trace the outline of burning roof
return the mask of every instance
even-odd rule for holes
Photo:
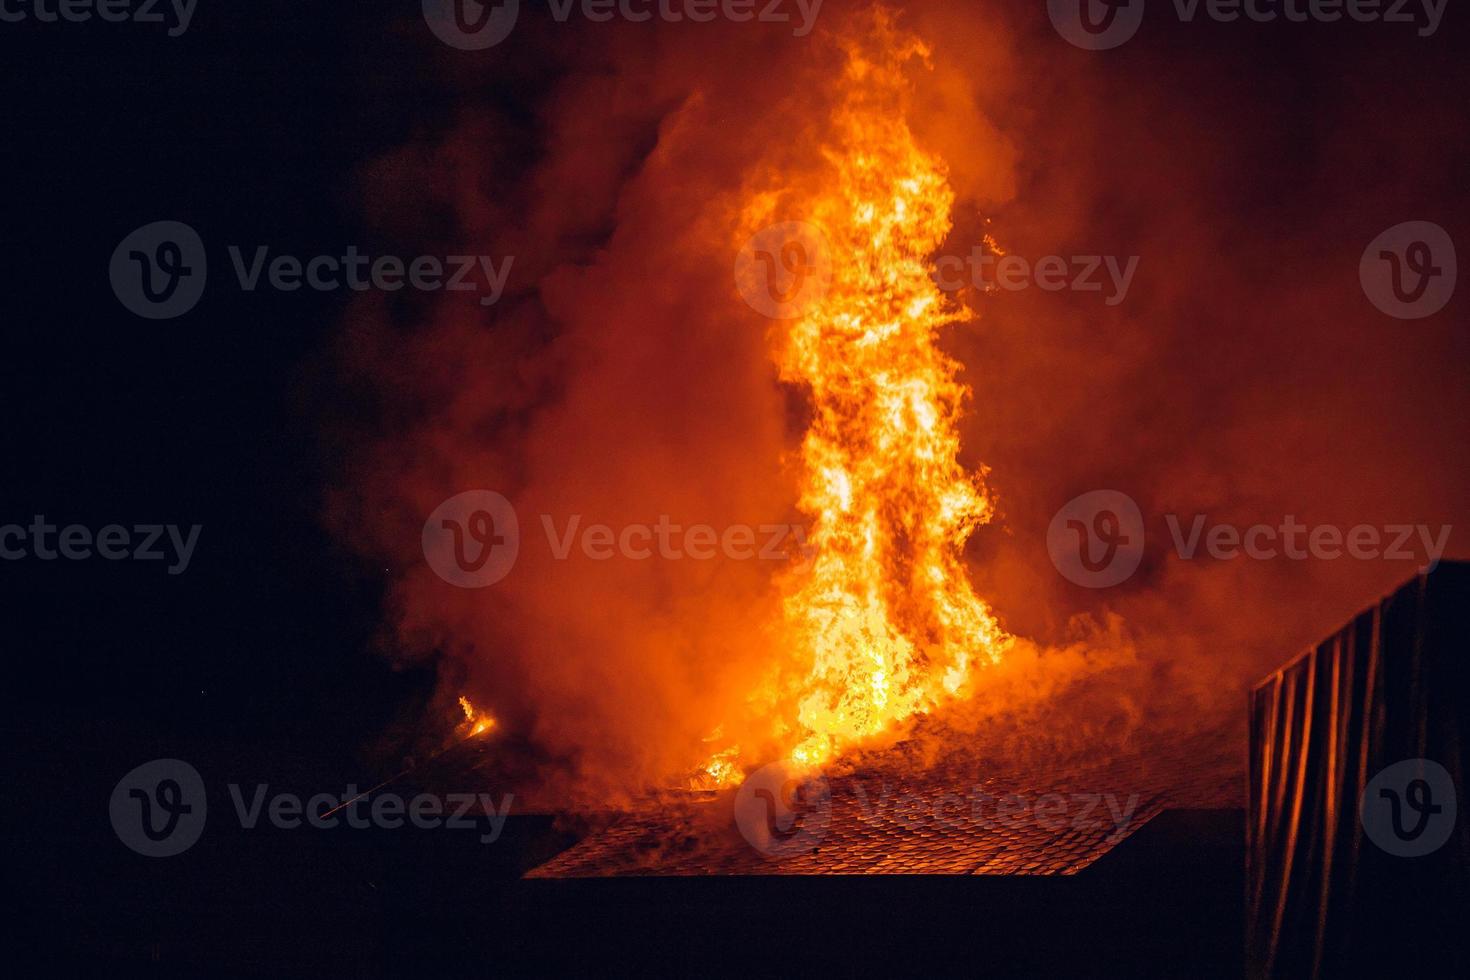
[[[1166,809],[1237,809],[1243,802],[1243,754],[1238,731],[1225,727],[1120,752],[1041,757],[1022,762],[1007,752],[988,752],[975,742],[947,736],[939,759],[927,760],[916,742],[859,757],[850,770],[827,778],[824,802],[792,812],[788,834],[799,834],[796,851],[762,837],[735,794],[696,793],[665,796],[656,807],[628,814],[531,872],[534,878],[612,877],[630,875],[914,874],[1067,875],[1080,872]]]

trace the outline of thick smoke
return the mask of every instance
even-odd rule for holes
[[[1183,561],[1173,554],[1164,514],[1239,524],[1461,524],[1470,495],[1470,465],[1455,451],[1467,416],[1465,332],[1448,313],[1414,324],[1387,319],[1365,300],[1357,280],[1358,255],[1384,227],[1418,217],[1461,228],[1450,160],[1465,158],[1465,125],[1447,92],[1425,90],[1411,108],[1378,85],[1372,49],[1337,55],[1361,67],[1360,82],[1320,85],[1335,63],[1260,71],[1219,43],[1202,57],[1148,32],[1115,53],[1082,52],[1063,42],[1035,6],[940,1],[906,5],[900,20],[933,46],[928,67],[914,63],[912,128],[948,165],[960,202],[948,253],[964,256],[988,234],[1012,255],[1140,257],[1128,295],[1114,306],[1092,291],[962,291],[977,317],[946,340],[976,394],[963,430],[968,465],[989,467],[1000,515],[969,544],[975,586],[1022,644],[965,710],[988,718],[1007,712],[1082,733],[1059,703],[1130,731],[1239,719],[1247,685],[1415,570],[1420,561]],[[830,40],[861,18],[861,4],[831,5],[811,37],[793,38],[790,25],[528,22],[508,44],[478,58],[434,50],[459,108],[407,144],[362,168],[360,199],[370,227],[404,251],[515,256],[505,298],[487,310],[473,293],[361,301],[343,332],[342,373],[373,412],[345,438],[346,472],[331,498],[331,519],[358,551],[389,568],[393,583],[385,643],[399,659],[442,657],[446,709],[462,689],[558,762],[553,782],[565,796],[595,802],[670,783],[700,760],[715,725],[740,717],[744,698],[770,662],[776,561],[556,558],[542,526],[657,524],[764,527],[799,520],[789,457],[803,429],[801,397],[777,384],[764,320],[741,301],[732,282],[735,219],[745,188],[809,176],[842,53]],[[1106,487],[1138,500],[1150,540],[1140,572],[1118,587],[1091,591],[1065,581],[1050,562],[1044,536],[1053,514],[1073,496]],[[513,574],[489,590],[446,585],[422,560],[423,520],[446,498],[477,487],[502,491],[518,508],[524,544]],[[1407,133],[1437,131],[1454,154],[1416,144]]]

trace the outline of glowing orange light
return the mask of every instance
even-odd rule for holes
[[[467,732],[466,737],[474,737],[489,731],[495,727],[496,723],[495,719],[489,715],[478,712],[466,696],[460,696],[458,702],[465,716],[465,721],[461,724],[460,729]]]
[[[937,346],[940,329],[962,318],[931,279],[930,259],[949,233],[954,197],[943,162],[919,147],[903,115],[904,63],[928,51],[881,20],[874,38],[850,44],[841,97],[834,112],[821,190],[804,202],[806,220],[822,230],[831,268],[830,284],[777,338],[776,358],[783,379],[807,391],[813,417],[800,450],[800,508],[810,518],[812,560],[783,581],[783,655],[792,658],[765,694],[774,703],[795,704],[795,718],[786,720],[791,762],[818,766],[842,748],[880,733],[962,692],[975,667],[1000,660],[1009,641],[986,604],[974,592],[960,557],[967,538],[992,512],[981,478],[960,467],[957,421],[972,391],[958,380],[960,366]],[[742,235],[778,221],[773,195],[757,195],[743,213]],[[729,755],[713,760],[709,776],[731,782]]]

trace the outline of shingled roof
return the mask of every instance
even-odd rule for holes
[[[1024,762],[1011,760],[962,736],[950,736],[936,752],[933,741],[904,743],[853,761],[840,773],[825,776],[830,790],[830,817],[796,852],[775,857],[748,841],[736,826],[734,793],[689,793],[666,796],[655,805],[627,814],[529,873],[532,878],[719,875],[910,874],[1067,875],[1087,867],[1165,809],[1232,809],[1243,805],[1244,742],[1239,734],[1227,726],[1180,736],[1159,737],[1131,747],[1073,751],[1065,757],[1032,752]]]

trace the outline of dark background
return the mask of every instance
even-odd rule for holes
[[[215,870],[153,868],[110,838],[107,798],[120,775],[152,757],[182,757],[204,773],[212,791],[229,780],[316,793],[370,777],[364,747],[433,681],[422,672],[397,673],[369,648],[379,623],[380,580],[331,541],[319,516],[335,462],[317,408],[331,375],[318,368],[349,296],[344,293],[240,291],[227,261],[227,244],[305,256],[373,246],[353,224],[349,195],[355,163],[404,138],[427,98],[413,66],[436,42],[387,32],[417,4],[203,3],[186,35],[170,40],[161,24],[0,24],[5,216],[0,222],[0,280],[4,285],[0,509],[5,522],[28,523],[38,513],[54,524],[203,524],[199,545],[187,573],[170,577],[161,561],[0,561],[7,677],[4,717],[13,862],[18,865],[16,954],[31,951],[45,960],[97,956],[122,965],[174,964],[183,908],[212,906],[216,932],[193,948],[222,952],[243,907],[268,908],[282,900],[281,866],[307,866],[286,837],[209,859]],[[206,296],[187,316],[155,322],[136,318],[115,301],[106,272],[112,249],[132,228],[161,219],[183,220],[201,233],[212,263]],[[273,934],[264,912],[250,930],[263,943]]]
[[[389,956],[371,925],[408,902],[380,899],[386,881],[412,881],[411,894],[472,903],[476,888],[441,890],[426,868],[462,866],[457,842],[413,841],[397,856],[377,844],[285,834],[203,846],[183,862],[148,863],[113,839],[105,810],[113,784],[134,765],[166,755],[191,761],[211,784],[231,780],[316,792],[371,778],[370,744],[433,685],[430,670],[394,672],[375,649],[385,577],[338,546],[321,522],[323,489],[337,474],[340,451],[325,420],[341,410],[326,362],[348,293],[239,291],[227,263],[226,244],[307,256],[378,245],[354,222],[354,167],[451,111],[461,93],[423,65],[447,55],[419,20],[416,3],[200,3],[188,33],[170,40],[160,24],[0,24],[0,165],[6,205],[0,213],[0,387],[5,411],[0,426],[0,523],[26,523],[39,513],[55,524],[203,524],[188,573],[169,577],[162,562],[0,561],[9,834],[18,957],[101,957],[129,968],[188,972],[221,956],[260,969],[278,957],[294,968],[401,962],[416,943],[404,936]],[[1281,94],[1302,118],[1300,155],[1312,156],[1312,86],[1330,86],[1399,45],[1413,59],[1413,31],[1344,25],[1191,27],[1150,16],[1134,46],[1185,45],[1247,77],[1258,63],[1301,62],[1304,88]],[[106,270],[114,246],[135,227],[164,218],[192,224],[210,248],[211,278],[204,300],[185,317],[155,322],[134,317],[114,299]],[[521,826],[513,848],[484,859],[481,888],[508,878],[557,840],[545,823]],[[494,923],[473,926],[475,955],[493,952]],[[1461,10],[1449,10],[1438,45],[1463,37]],[[511,108],[530,105],[538,88],[494,93]],[[582,917],[566,927],[584,938],[602,928]],[[557,67],[549,62],[526,74],[552,81]],[[1261,193],[1293,196],[1288,181]],[[780,932],[750,940],[782,946]],[[212,908],[206,928],[188,916]]]

